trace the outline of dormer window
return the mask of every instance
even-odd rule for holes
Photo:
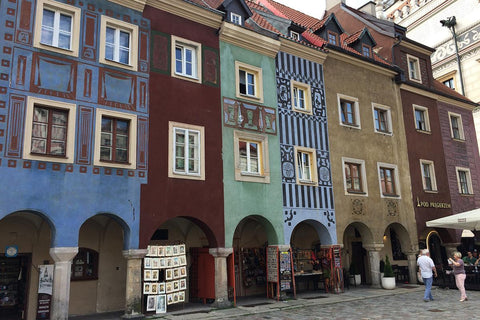
[[[362,47],[362,55],[366,57],[371,57],[371,47],[367,45],[363,44]]]
[[[338,45],[338,35],[335,33],[331,31],[327,31],[328,42],[333,45]]]
[[[300,38],[300,34],[296,32],[292,31],[290,31],[290,37],[293,39],[298,41]]]
[[[238,14],[232,12],[230,16],[231,22],[238,25],[242,25],[242,16]]]

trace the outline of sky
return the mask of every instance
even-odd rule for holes
[[[283,4],[312,16],[320,19],[322,18],[325,10],[325,0],[274,0]],[[346,4],[354,8],[357,8],[369,1],[367,0],[346,0]]]

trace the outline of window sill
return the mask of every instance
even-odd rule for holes
[[[252,101],[258,103],[263,103],[263,98],[258,96],[252,96],[240,93],[236,97],[240,99],[244,99],[250,101]]]
[[[430,190],[424,189],[425,194],[426,193],[437,194],[438,192],[438,190]]]
[[[291,109],[295,112],[301,113],[303,114],[312,115],[313,113],[311,109],[299,109],[294,107]]]
[[[396,199],[400,198],[400,195],[392,194],[386,194],[382,193],[382,197],[391,198],[398,198]]]
[[[419,133],[432,135],[430,134],[432,134],[431,131],[427,131],[419,129],[417,129],[415,130]]]
[[[238,181],[245,182],[264,183],[270,183],[270,176],[268,175],[263,175],[251,173],[241,172],[235,174],[235,180]]]
[[[393,136],[393,132],[389,132],[377,131],[375,129],[375,133],[387,136]]]
[[[459,139],[452,137],[452,140],[457,142],[464,143],[467,141],[464,139]]]
[[[173,172],[174,173],[169,174],[169,178],[179,179],[194,180],[205,180],[205,178],[203,175],[199,174],[185,174]]]
[[[465,194],[464,193],[460,193],[460,196],[465,197],[471,197],[475,195],[473,193]]]
[[[361,129],[360,125],[348,124],[347,124],[340,122],[340,124],[341,126],[349,128],[354,129],[360,130]]]
[[[346,191],[348,194],[357,195],[366,195],[366,193],[362,191],[358,191],[348,190]]]
[[[311,181],[297,180],[297,184],[299,185],[316,186],[318,185],[318,182],[316,181]]]
[[[177,74],[179,73],[172,72],[172,77],[179,79],[180,79],[196,83],[201,83],[201,81],[200,77],[196,77],[182,74]]]
[[[112,66],[124,69],[135,71],[137,71],[137,66],[135,65],[127,64],[119,62],[112,60],[107,59],[103,57],[102,56],[99,60],[99,62],[103,64]]]

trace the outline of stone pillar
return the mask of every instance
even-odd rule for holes
[[[417,271],[417,265],[418,251],[411,251],[406,253],[408,261],[409,279],[409,283],[413,284],[417,284],[418,280],[417,278],[417,274],[416,269]]]
[[[54,269],[53,289],[52,298],[51,320],[67,320],[69,311],[70,284],[71,272],[71,267],[72,261],[78,252],[78,247],[57,247],[53,248],[50,248],[50,255],[55,262]]]
[[[210,248],[209,253],[214,257],[215,273],[215,301],[213,304],[214,307],[219,308],[226,308],[232,306],[228,298],[228,285],[227,262],[227,257],[233,253],[233,248]]]
[[[384,245],[382,244],[374,244],[370,245],[364,245],[364,247],[367,251],[369,260],[371,277],[372,284],[370,285],[374,288],[381,288],[381,284],[380,261],[380,251],[383,249]]]
[[[123,255],[127,260],[126,290],[126,298],[125,313],[121,318],[134,319],[144,318],[142,311],[142,276],[141,272],[142,268],[142,259],[147,253],[147,249],[132,249],[128,250],[124,250]]]

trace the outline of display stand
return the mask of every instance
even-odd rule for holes
[[[274,298],[274,292],[276,292],[276,297],[278,302],[280,295],[280,280],[279,273],[278,246],[268,246],[266,256],[267,254],[267,298]]]
[[[333,259],[332,258],[333,281],[333,285],[334,293],[343,293],[344,291],[344,281],[343,270],[341,260],[341,248],[339,245],[335,245],[331,248]]]
[[[282,251],[279,253],[280,257],[280,291],[286,291],[293,290],[294,299],[296,299],[296,284],[294,280],[294,269],[291,249],[286,251]]]

